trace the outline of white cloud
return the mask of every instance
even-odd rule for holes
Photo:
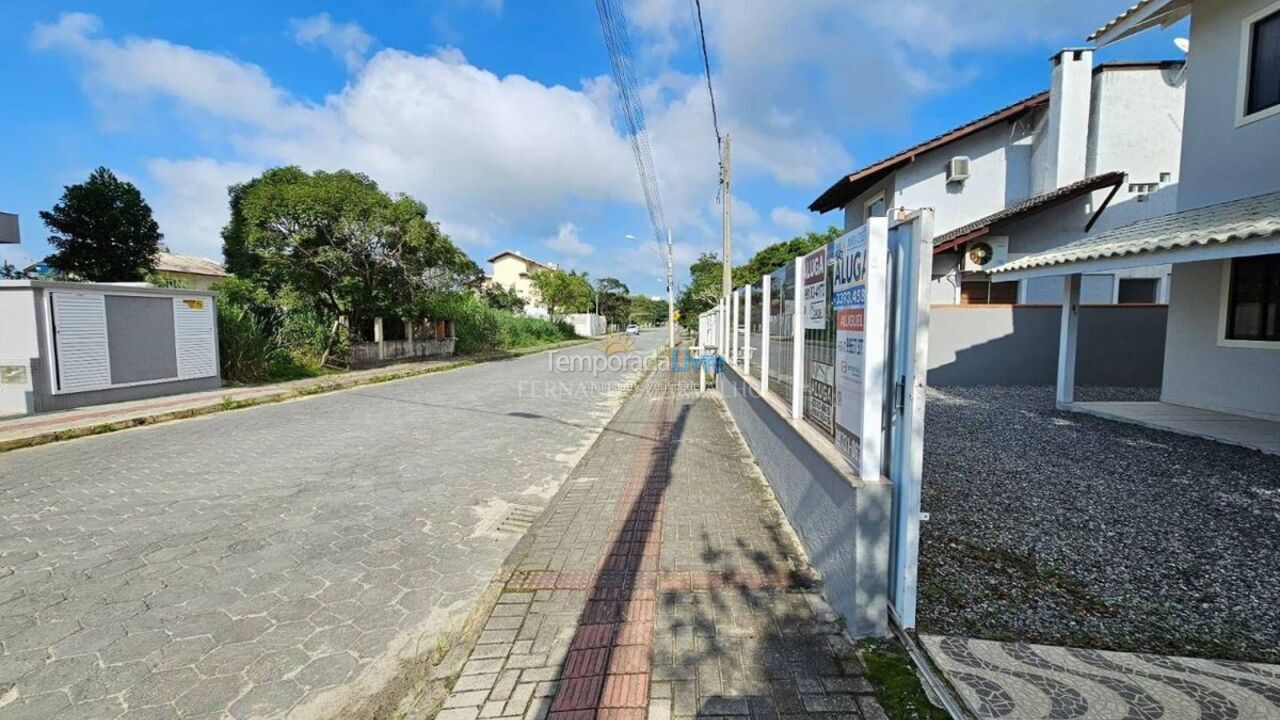
[[[310,17],[295,19],[290,22],[295,42],[305,46],[321,46],[328,50],[332,55],[343,62],[349,70],[357,70],[363,63],[374,40],[358,23],[334,23],[327,11]]]
[[[554,251],[561,254],[579,258],[590,256],[594,253],[594,247],[589,243],[581,239],[576,225],[571,222],[564,222],[560,224],[556,235],[543,240],[542,244]]]
[[[156,220],[165,236],[165,244],[174,252],[198,255],[218,260],[222,258],[221,232],[228,216],[228,186],[249,180],[261,171],[261,167],[235,162],[226,163],[207,158],[180,160],[154,159],[146,167],[158,190],[148,196]]]
[[[161,97],[221,119],[251,124],[268,130],[283,130],[305,121],[312,111],[289,98],[288,94],[276,87],[260,67],[215,53],[172,44],[164,40],[129,37],[119,42],[96,38],[101,23],[95,16],[78,13],[66,13],[56,23],[36,25],[32,41],[37,48],[67,51],[86,62],[88,69],[84,78],[84,86],[91,97],[114,93],[142,98]]]
[[[775,207],[770,213],[770,219],[774,226],[786,231],[798,234],[806,232],[811,228],[812,219],[810,214],[783,207]]]

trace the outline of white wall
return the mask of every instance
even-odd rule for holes
[[[0,289],[0,366],[25,366],[28,371],[28,382],[24,385],[0,384],[0,416],[26,414],[32,410],[33,362],[40,356],[34,294],[30,288]]]
[[[916,161],[898,170],[895,182],[896,196],[892,205],[910,208],[932,207],[935,211],[935,233],[943,234],[1023,200],[1029,196],[1029,166],[1031,135],[1035,120],[1031,118],[1015,123],[1000,123],[981,132],[920,156]],[[968,156],[971,161],[971,177],[963,183],[946,183],[946,165],[954,156]]]
[[[1178,200],[1179,209],[1189,209],[1280,190],[1280,115],[1236,127],[1239,94],[1237,84],[1241,60],[1242,20],[1250,15],[1273,5],[1274,0],[1196,0],[1194,4],[1188,71],[1188,93],[1183,152],[1183,177]]]
[[[1125,183],[1095,226],[1095,232],[1102,232],[1140,220],[1176,211],[1180,168],[1186,87],[1185,74],[1182,64],[1164,68],[1111,66],[1095,74],[1088,165],[1089,176],[1120,169],[1128,174]],[[1131,183],[1159,183],[1160,189],[1139,201],[1139,194],[1128,191]],[[1102,203],[1110,189],[1094,193],[1095,202]],[[1161,179],[1166,173],[1169,179],[1162,183]]]
[[[1228,261],[1207,261],[1174,265],[1164,366],[1164,384],[1162,395],[1164,401],[1195,407],[1280,420],[1280,342],[1269,348],[1224,347],[1219,345],[1221,304],[1224,288],[1224,267]]]

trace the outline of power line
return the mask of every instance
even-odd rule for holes
[[[622,114],[626,123],[655,238],[660,246],[666,244],[668,231],[647,131],[647,126],[637,80],[625,13],[615,0],[596,0],[597,7],[614,77],[621,97]]]
[[[711,108],[714,129],[718,148],[722,146],[722,142],[718,119],[709,60],[700,0],[694,0],[695,12],[700,40],[700,44]],[[720,168],[723,174],[723,162]]]

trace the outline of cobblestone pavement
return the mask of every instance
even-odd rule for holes
[[[0,455],[0,718],[88,718],[321,717],[338,715],[346,703],[376,690],[398,667],[400,658],[433,647],[435,635],[468,612],[530,521],[547,503],[615,408],[622,363],[600,374],[554,371],[548,356],[537,356]],[[567,357],[604,358],[595,348],[561,350]],[[637,345],[652,351],[663,338],[657,333],[642,336]]]
[[[695,377],[687,389],[674,387],[673,375],[659,372],[618,414],[513,555],[505,588],[436,720],[515,718],[526,720],[665,720],[698,716],[884,718],[853,645],[846,639],[741,439],[715,395],[697,398]],[[436,709],[419,707],[410,716],[427,717]]]
[[[1280,717],[1280,666],[1001,642],[946,636],[922,636],[922,643],[974,715],[982,720],[1274,720]]]

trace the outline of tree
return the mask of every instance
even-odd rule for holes
[[[149,207],[133,183],[121,180],[105,167],[100,167],[91,173],[86,182],[65,187],[61,199],[50,211],[40,211],[41,220],[53,232],[48,241],[55,250],[49,261],[63,273],[82,280],[119,282],[140,281],[153,271],[163,237]]]
[[[557,319],[568,313],[585,312],[592,308],[594,293],[586,274],[553,268],[539,270],[530,275],[530,280],[553,319]]]
[[[474,279],[481,271],[427,216],[427,206],[410,196],[385,194],[368,176],[348,171],[308,173],[293,166],[271,169],[251,181],[230,187],[231,219],[223,231],[224,255],[229,271],[261,286],[273,297],[289,296],[330,317],[347,316],[354,327],[375,316],[411,316],[432,293],[455,293]]]
[[[480,292],[481,296],[489,307],[518,314],[523,312],[526,305],[525,301],[515,290],[495,283],[491,283],[482,288]]]
[[[634,322],[655,325],[665,322],[667,317],[668,309],[666,301],[643,295],[633,295],[630,299],[630,319]]]
[[[699,314],[714,307],[721,297],[723,270],[721,262],[716,253],[703,253],[690,267],[690,282],[682,291],[675,304],[681,315],[681,324],[687,327],[696,327]]]
[[[0,266],[0,279],[25,279],[25,274],[10,262],[6,260]]]
[[[630,309],[629,287],[616,278],[606,277],[597,281],[595,287],[598,311],[602,315],[612,324],[622,324],[628,320]]]
[[[789,240],[771,245],[756,253],[747,264],[734,270],[735,280],[741,279],[741,283],[754,282],[764,275],[779,269],[795,259],[832,242],[844,234],[838,227],[830,226],[824,233],[810,232],[802,236],[797,236]]]

